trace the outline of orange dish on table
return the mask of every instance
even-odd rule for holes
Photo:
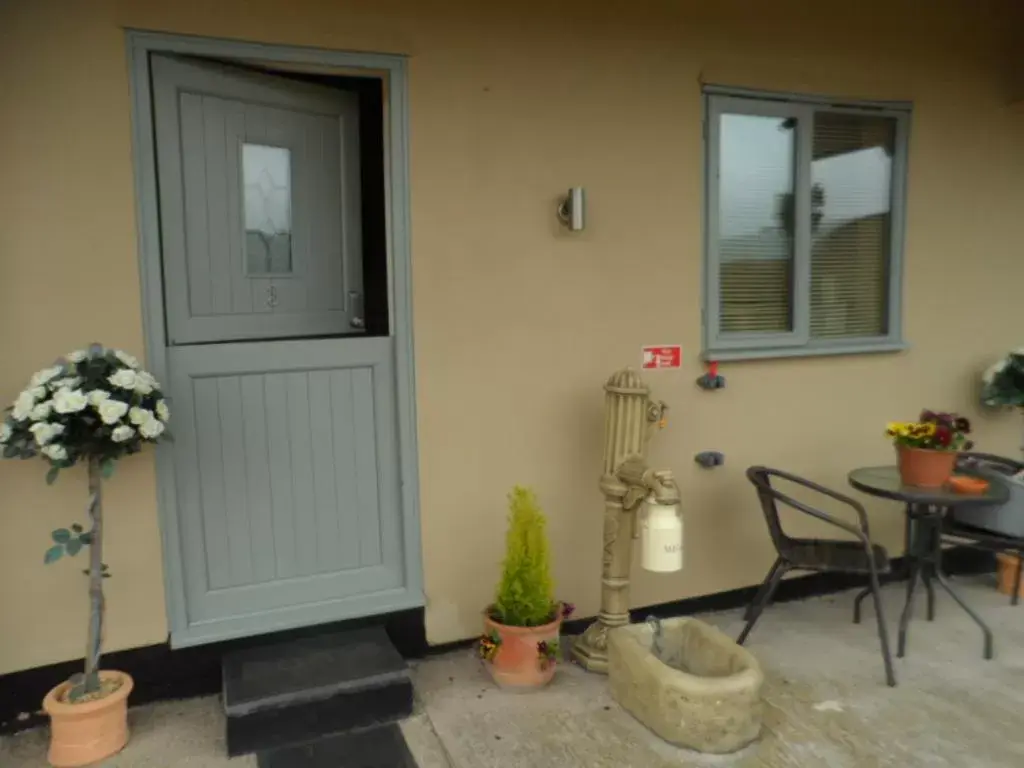
[[[949,486],[957,493],[968,495],[980,495],[985,493],[989,487],[989,482],[983,479],[966,475],[952,475],[948,482]]]

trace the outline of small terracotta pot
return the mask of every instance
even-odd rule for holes
[[[1015,584],[1018,556],[1006,553],[997,553],[997,563],[998,591],[1006,595],[1012,596]],[[1020,595],[1024,598],[1024,582],[1021,584]]]
[[[492,659],[485,661],[485,665],[496,683],[503,688],[525,689],[538,688],[548,684],[554,675],[557,662],[542,657],[537,644],[557,642],[563,617],[560,608],[556,619],[542,626],[530,627],[506,626],[495,621],[486,614],[484,618],[485,634],[497,633],[500,643]]]
[[[944,486],[951,476],[955,467],[958,452],[949,450],[934,450],[915,448],[902,445],[896,445],[899,474],[904,485],[928,488],[935,488]]]
[[[65,682],[55,687],[45,697],[43,707],[51,719],[51,740],[48,756],[49,763],[56,768],[75,768],[95,763],[120,751],[128,741],[127,712],[127,699],[133,687],[133,680],[128,674],[118,671],[109,670],[100,672],[101,679],[121,679],[121,686],[109,695],[102,698],[81,703],[72,703],[61,701],[61,697],[71,683]]]

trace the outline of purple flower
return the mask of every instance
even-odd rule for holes
[[[563,619],[566,619],[574,613],[575,609],[574,604],[567,602],[563,602],[562,607],[561,614]]]

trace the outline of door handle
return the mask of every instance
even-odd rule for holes
[[[365,329],[364,303],[363,294],[357,291],[351,291],[348,293],[350,314],[350,327],[357,329]]]

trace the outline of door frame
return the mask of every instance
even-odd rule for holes
[[[149,370],[161,381],[167,381],[169,370],[161,258],[157,180],[149,54],[168,53],[232,61],[276,63],[295,68],[380,78],[385,85],[385,212],[388,265],[388,298],[391,335],[394,339],[401,507],[405,580],[401,594],[392,593],[380,613],[424,606],[420,526],[409,224],[408,122],[407,59],[400,55],[352,52],[181,35],[130,29],[126,33],[131,99],[132,140],[138,249],[146,359]],[[171,647],[182,647],[226,639],[216,626],[189,625],[186,608],[172,447],[164,445],[156,448],[158,507],[162,544],[166,605]],[[310,622],[284,623],[269,630],[294,628]]]

